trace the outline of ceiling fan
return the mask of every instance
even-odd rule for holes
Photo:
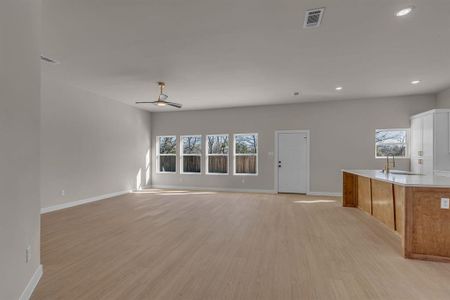
[[[158,82],[158,83],[160,90],[160,94],[158,98],[158,100],[149,102],[136,102],[136,104],[154,104],[161,107],[168,106],[177,107],[175,108],[180,108],[183,106],[182,105],[177,103],[165,101],[168,99],[168,96],[162,92],[165,87],[165,83],[163,82]]]

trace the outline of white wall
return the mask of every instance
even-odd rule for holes
[[[382,169],[384,160],[374,158],[374,133],[376,128],[410,128],[409,116],[434,108],[436,100],[434,95],[374,99],[338,101],[270,106],[194,111],[152,113],[152,137],[154,146],[157,135],[167,135],[231,133],[259,132],[259,176],[229,176],[162,174],[153,174],[152,182],[153,186],[175,186],[232,189],[274,190],[274,157],[270,155],[274,150],[274,131],[279,130],[309,129],[311,133],[311,192],[341,192],[340,170],[344,168]],[[409,160],[405,159],[399,162],[399,168],[409,169]],[[155,158],[153,154],[153,166],[155,166]]]
[[[443,91],[437,95],[437,103],[436,107],[439,108],[450,108],[450,88],[448,89]]]
[[[39,132],[40,64],[39,57],[40,5],[39,1],[31,0],[1,0],[0,5],[0,198],[0,299],[18,299],[25,289],[33,274],[38,268],[40,264],[39,164]],[[25,253],[27,246],[31,246],[31,260],[26,264]]]
[[[146,157],[147,153],[150,149],[151,121],[151,113],[97,95],[44,77],[42,81],[41,138],[41,201],[44,208],[103,195],[132,189],[136,189],[137,181],[146,186],[146,170],[147,166]],[[66,195],[61,195],[63,189]],[[137,179],[139,171],[141,176]]]

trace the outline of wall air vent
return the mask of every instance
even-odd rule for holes
[[[47,63],[55,64],[59,64],[59,62],[55,60],[45,56],[41,55],[40,57],[42,61],[46,62]]]
[[[325,8],[318,8],[314,9],[311,9],[306,11],[305,13],[304,28],[312,28],[319,27],[321,23],[323,15]]]

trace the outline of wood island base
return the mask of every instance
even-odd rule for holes
[[[343,207],[357,207],[374,217],[399,234],[402,242],[402,255],[407,258],[445,262],[450,262],[450,210],[441,208],[441,198],[450,198],[450,188],[422,187],[403,185],[376,179],[344,171],[343,176]]]

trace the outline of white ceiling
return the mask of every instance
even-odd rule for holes
[[[438,92],[450,85],[450,0],[188,0],[43,0],[43,54],[60,61],[59,65],[44,64],[44,74],[107,97],[131,104],[137,101],[154,101],[158,93],[157,81],[166,81],[169,100],[182,103],[185,109],[224,107],[402,95]],[[315,29],[303,29],[304,10],[326,6],[322,27]],[[401,18],[395,16],[396,11],[412,3],[416,8],[411,15]],[[423,83],[413,86],[409,82],[419,78]],[[345,88],[339,92],[334,89],[340,84]],[[162,110],[154,106],[145,106],[150,110]],[[301,91],[300,96],[292,96],[295,91]]]

